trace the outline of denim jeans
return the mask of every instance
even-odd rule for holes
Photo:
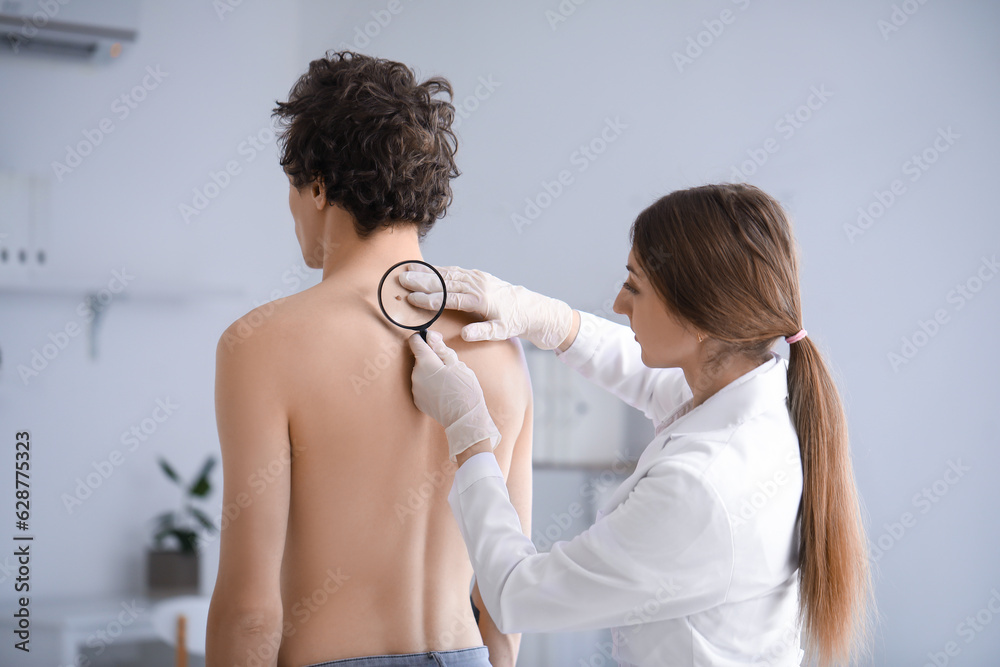
[[[458,667],[490,667],[488,647],[483,646],[445,651],[436,651],[417,653],[381,655],[349,658],[313,664],[307,667],[335,667],[339,666],[352,667]]]

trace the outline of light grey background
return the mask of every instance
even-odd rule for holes
[[[697,3],[562,1],[552,0],[493,3],[400,1],[398,14],[388,14],[389,2],[243,1],[221,15],[211,2],[142,3],[138,42],[114,63],[94,65],[6,56],[0,59],[0,170],[53,176],[53,164],[106,116],[116,125],[81,165],[52,185],[48,292],[4,290],[0,296],[0,438],[4,444],[0,493],[13,511],[13,433],[32,431],[33,594],[129,596],[141,589],[149,519],[178,500],[154,464],[163,453],[188,476],[217,444],[213,404],[214,346],[225,326],[253,307],[315,283],[319,276],[303,267],[287,207],[287,188],[273,140],[249,161],[247,137],[267,133],[271,109],[316,56],[343,46],[405,62],[424,76],[444,75],[453,83],[462,115],[454,205],[424,243],[428,261],[477,267],[607,317],[623,277],[629,223],[658,196],[674,189],[735,178],[733,169],[759,158],[744,177],[779,198],[792,216],[800,251],[804,325],[826,353],[846,402],[856,472],[875,548],[879,620],[873,665],[923,665],[953,641],[959,650],[948,665],[993,665],[1000,654],[1000,619],[987,606],[1000,604],[1000,543],[996,520],[998,322],[1000,283],[990,265],[1000,248],[996,211],[999,5],[984,1],[803,3],[717,0]],[[73,339],[39,374],[23,381],[18,369],[72,321],[86,289],[103,287],[122,269],[135,278],[105,314],[96,361],[89,358],[84,334]],[[120,435],[151,415],[159,398],[180,406],[71,514],[61,498],[121,444]],[[577,664],[577,658],[600,660],[600,635],[582,638],[526,638],[523,664]],[[537,472],[535,523],[566,508],[592,476],[582,472]],[[189,223],[178,211],[232,159],[243,170]],[[123,121],[111,112],[114,100],[140,83],[149,65],[168,74]],[[896,178],[906,188],[862,234],[848,235],[861,207],[875,211]],[[598,138],[609,121],[620,129],[584,169],[578,150]],[[0,571],[0,607],[14,608],[10,556]],[[512,216],[525,214],[528,198],[546,205],[534,221],[520,227]],[[212,591],[218,543],[207,548],[205,593]],[[549,201],[542,195],[563,169],[573,180]],[[936,159],[913,180],[913,155]],[[953,139],[944,152],[934,150],[936,136],[950,130]],[[903,353],[906,340],[916,353],[894,367],[889,355]],[[790,136],[783,118],[798,112],[803,120]],[[617,445],[643,436],[643,428],[629,428]],[[978,632],[959,625],[979,613]],[[906,22],[886,33],[894,12]],[[967,468],[959,478],[946,473],[952,464]],[[678,67],[675,53],[698,55]]]

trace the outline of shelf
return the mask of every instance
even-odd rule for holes
[[[637,460],[630,460],[619,459],[600,462],[579,462],[544,460],[532,460],[532,469],[537,470],[566,471],[574,471],[598,473],[614,469],[614,467],[624,465],[627,469],[629,474],[634,471],[637,464]]]
[[[215,285],[191,283],[129,284],[124,286],[113,278],[90,279],[67,277],[37,277],[14,281],[0,275],[0,294],[30,296],[84,298],[88,295],[106,292],[113,296],[113,301],[139,299],[150,300],[183,301],[198,298],[238,298],[247,296],[247,291],[245,287],[233,285]]]
[[[86,326],[89,343],[89,355],[91,359],[98,359],[98,331],[103,320],[105,311],[122,303],[141,301],[183,303],[205,298],[236,299],[246,299],[247,290],[242,287],[222,285],[149,281],[132,285],[129,275],[122,275],[113,270],[112,277],[90,278],[60,276],[18,275],[18,282],[0,282],[0,294],[9,301],[12,296],[33,299],[41,297],[67,298],[77,302],[89,311]],[[1,276],[1,281],[12,276]]]

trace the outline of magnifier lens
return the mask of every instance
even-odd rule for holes
[[[406,271],[419,271],[426,272],[430,284],[444,292],[445,288],[443,280],[427,265],[412,260],[402,262],[390,268],[383,276],[379,290],[378,298],[384,315],[397,326],[415,331],[429,327],[439,316],[444,309],[430,310],[410,304],[406,297],[412,292],[400,283],[399,276]]]
[[[406,270],[406,264],[395,268],[389,272],[383,283],[381,296],[383,306],[388,316],[397,323],[406,327],[421,327],[435,316],[435,311],[421,308],[411,305],[406,298],[411,292],[400,284],[398,277]]]

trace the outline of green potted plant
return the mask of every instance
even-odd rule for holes
[[[214,456],[210,455],[202,466],[200,472],[190,484],[185,483],[170,464],[163,457],[158,458],[159,467],[169,479],[180,487],[183,493],[182,503],[179,509],[165,512],[155,517],[154,546],[147,551],[147,586],[151,594],[197,594],[199,590],[199,539],[204,532],[216,532],[217,528],[207,514],[196,506],[195,502],[205,500],[212,488],[209,476],[216,462]]]

